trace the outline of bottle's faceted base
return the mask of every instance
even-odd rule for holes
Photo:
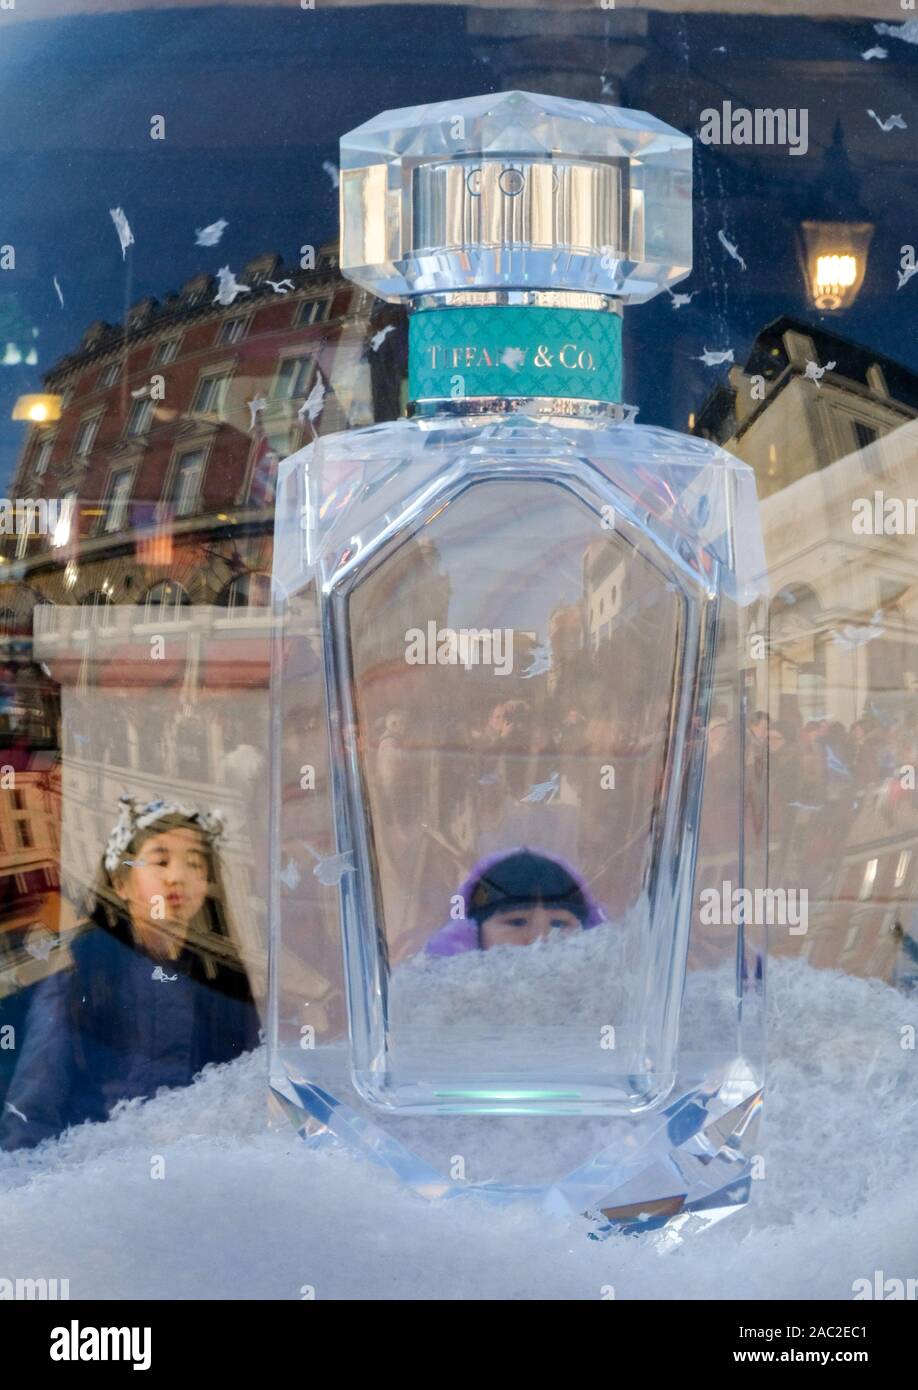
[[[400,1184],[426,1199],[440,1201],[472,1196],[501,1205],[522,1199],[537,1203],[560,1219],[586,1218],[590,1237],[599,1240],[619,1230],[639,1232],[664,1228],[674,1236],[718,1222],[747,1204],[756,1168],[763,1093],[748,1062],[739,1057],[720,1076],[679,1092],[658,1114],[631,1121],[628,1145],[607,1125],[575,1117],[547,1135],[544,1119],[533,1117],[510,1125],[490,1116],[467,1118],[445,1135],[441,1114],[413,1121],[401,1130],[384,1129],[304,1076],[299,1060],[292,1052],[276,1057],[271,1089],[276,1112],[290,1122],[310,1146],[334,1149],[388,1170]],[[508,1171],[507,1149],[528,1150],[531,1162],[518,1162],[515,1182]],[[565,1150],[580,1155],[592,1145],[594,1157],[562,1173]],[[487,1175],[489,1161],[505,1175],[501,1180],[472,1180],[468,1170]],[[601,1149],[603,1131],[610,1148]],[[543,1149],[547,1137],[551,1156]]]

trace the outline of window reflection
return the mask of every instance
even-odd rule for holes
[[[108,594],[101,591],[93,591],[81,601],[81,626],[85,628],[94,628],[103,631],[112,625],[114,615],[112,602]]]
[[[784,317],[760,332],[746,362],[729,370],[729,387],[712,395],[698,413],[697,432],[713,437],[756,468],[773,590],[770,637],[771,862],[776,881],[808,887],[812,919],[807,943],[774,942],[775,950],[804,949],[811,965],[838,965],[857,973],[895,976],[917,926],[913,849],[918,833],[915,770],[918,760],[918,657],[913,525],[909,533],[909,499],[917,495],[918,376],[890,358],[802,320]]]
[[[243,612],[250,607],[269,607],[271,600],[271,576],[267,574],[257,574],[253,573],[237,577],[228,584],[218,599],[227,609],[231,615]]]
[[[144,621],[149,624],[160,624],[180,621],[184,614],[184,610],[190,608],[191,600],[186,590],[180,585],[171,581],[161,581],[151,587],[142,601],[143,607]]]
[[[204,450],[196,450],[180,456],[177,465],[174,497],[175,515],[179,517],[188,516],[197,509],[203,474],[205,455]]]
[[[101,156],[79,146],[80,179],[128,208],[139,237],[123,263],[116,243],[97,251],[95,227],[74,183],[61,184],[94,241],[73,238],[69,267],[45,260],[61,223],[50,176],[21,210],[37,268],[4,280],[3,368],[19,394],[43,392],[59,401],[61,416],[22,421],[7,492],[71,503],[51,525],[0,535],[0,765],[16,767],[16,797],[0,792],[0,1005],[73,966],[73,941],[122,794],[228,809],[231,834],[220,865],[237,910],[239,950],[256,992],[264,960],[266,719],[274,493],[279,461],[317,436],[395,416],[406,398],[403,316],[342,279],[331,240],[338,200],[322,163],[334,155],[332,135],[307,132],[294,160],[308,189],[309,227],[289,212],[290,150],[278,165],[259,131],[228,129],[219,149],[200,135],[201,161],[188,156],[186,193],[156,180],[136,149],[120,163],[119,178],[139,169],[136,217]],[[765,711],[714,705],[711,796],[742,725],[752,758],[771,748],[770,840],[775,882],[810,888],[812,925],[805,941],[775,940],[776,950],[806,950],[811,963],[894,979],[907,938],[917,936],[918,595],[913,531],[883,528],[887,504],[918,497],[918,383],[913,344],[893,327],[913,286],[894,287],[903,232],[895,211],[911,164],[902,141],[849,119],[851,83],[864,63],[839,57],[836,17],[792,30],[803,61],[790,102],[812,109],[812,158],[790,159],[781,150],[706,149],[697,167],[700,227],[691,303],[678,308],[664,296],[635,328],[628,366],[642,418],[712,437],[753,466],[764,505],[774,608],[768,651],[772,700]],[[522,49],[501,9],[452,7],[447,67],[457,92],[479,88],[484,60],[494,88],[540,87],[651,110],[686,130],[698,116],[687,68],[737,103],[757,104],[752,87],[782,92],[789,30],[783,17],[718,15],[723,34],[710,43],[705,16],[604,9],[601,28],[586,11],[565,10],[544,33],[536,12]],[[456,743],[474,749],[477,797],[487,797],[497,777],[572,803],[590,793],[569,782],[547,788],[552,769],[534,768],[538,719],[524,699],[473,710]],[[584,553],[582,608],[551,616],[557,666],[575,672],[605,660],[629,593],[606,547]],[[397,815],[408,791],[422,820],[427,798],[455,797],[446,780],[412,778],[412,730],[397,700],[373,710],[371,749],[395,806],[389,829],[410,852],[414,836]],[[551,745],[574,750],[596,737],[604,693],[575,678],[552,690]],[[395,26],[390,50],[381,31],[368,69],[386,71],[406,102],[440,96],[445,66],[399,67]],[[248,51],[301,99],[301,57],[273,40],[271,6],[246,28]],[[303,642],[302,737],[323,746],[314,631]],[[871,80],[888,84],[888,111],[902,110],[907,45],[889,40],[889,61],[868,65]],[[212,53],[170,54],[182,75],[225,81],[219,38]],[[310,22],[335,24],[334,83],[354,30],[348,14],[317,15]],[[341,131],[383,105],[366,94],[335,111]],[[640,756],[639,730],[621,713],[615,734],[622,759]],[[820,229],[816,259],[797,266],[794,240],[805,225]],[[21,101],[46,100],[51,75],[36,61]],[[227,243],[195,246],[193,232],[226,215]],[[720,253],[717,229],[734,238],[750,267],[745,276]],[[323,831],[315,804],[303,804],[302,838],[319,845]],[[696,359],[713,346],[736,351],[718,377]],[[228,263],[239,287],[231,303],[219,303],[217,270]],[[455,807],[455,840],[471,833],[461,796]],[[856,532],[851,508],[869,502],[870,528]],[[325,402],[312,419],[306,401],[321,379]],[[833,303],[857,286],[856,307],[833,309]],[[296,790],[305,756],[290,749]],[[224,187],[236,211],[210,205]],[[583,831],[601,845],[600,814]],[[100,111],[111,112],[111,95],[100,82]]]

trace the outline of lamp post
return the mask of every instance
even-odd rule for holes
[[[805,220],[801,225],[801,233],[807,290],[814,307],[821,310],[836,311],[850,307],[861,289],[866,269],[868,251],[874,228],[870,222],[857,222]]]
[[[826,151],[820,176],[815,185],[811,216],[801,222],[799,234],[800,260],[809,299],[817,310],[833,312],[847,309],[853,304],[863,284],[874,226],[859,203],[858,182],[844,145],[841,123],[837,121],[834,128],[832,143]]]

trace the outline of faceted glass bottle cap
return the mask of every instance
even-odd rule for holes
[[[346,276],[389,302],[435,292],[471,290],[557,290],[600,293],[639,303],[686,277],[692,266],[692,139],[644,112],[517,91],[385,112],[342,137],[340,156],[341,269]]]

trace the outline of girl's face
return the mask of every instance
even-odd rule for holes
[[[535,904],[511,909],[491,915],[481,924],[480,935],[483,950],[506,944],[524,946],[530,945],[538,940],[557,935],[567,936],[581,929],[581,923],[574,913],[564,908]]]
[[[193,828],[176,827],[156,833],[144,841],[117,888],[136,924],[151,925],[167,923],[186,928],[205,903],[208,885],[208,859],[202,835]]]

